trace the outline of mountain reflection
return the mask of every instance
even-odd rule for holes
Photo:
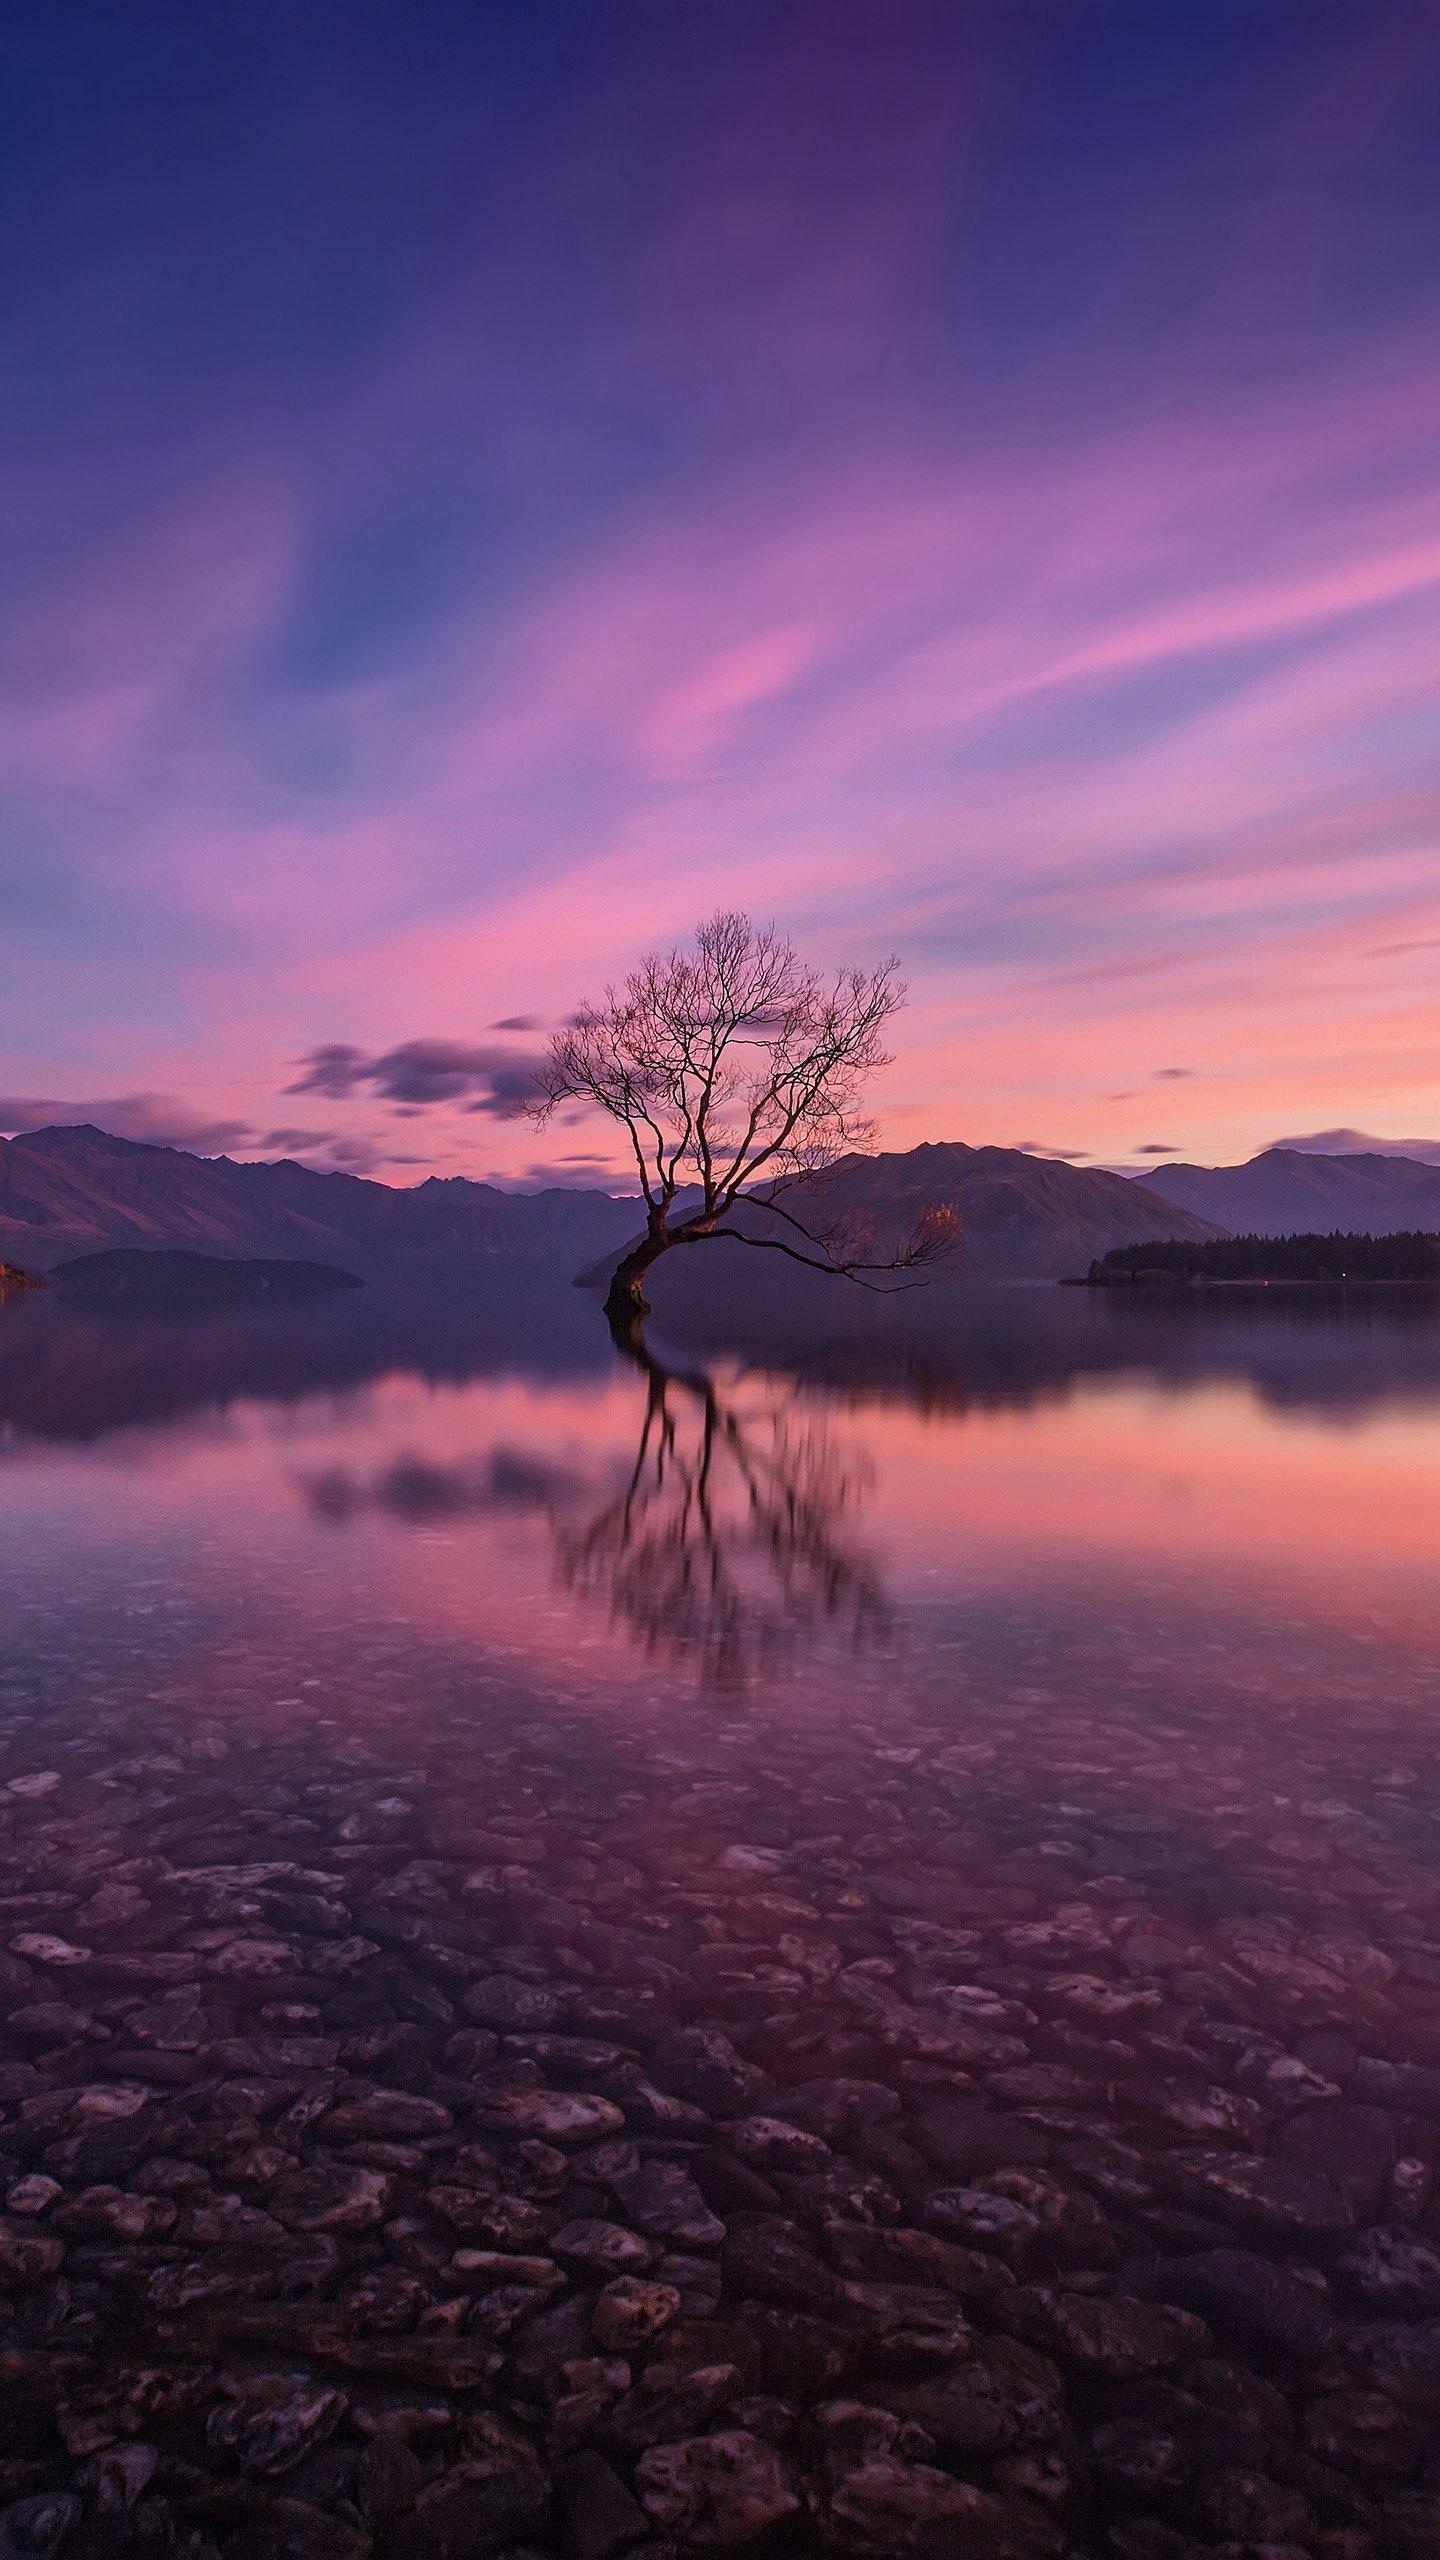
[[[1116,1291],[967,1290],[942,1284],[895,1301],[838,1299],[833,1286],[800,1309],[771,1303],[757,1282],[740,1303],[697,1304],[683,1324],[666,1314],[666,1332],[699,1367],[728,1361],[773,1379],[778,1396],[808,1390],[814,1403],[959,1417],[996,1410],[1031,1411],[1066,1399],[1095,1380],[1143,1374],[1180,1389],[1240,1377],[1266,1405],[1295,1412],[1365,1414],[1395,1402],[1440,1406],[1440,1321],[1432,1302],[1253,1299],[1145,1302]],[[85,1444],[116,1434],[164,1432],[253,1403],[291,1407],[313,1397],[356,1395],[393,1376],[412,1376],[439,1390],[510,1378],[590,1390],[613,1369],[614,1354],[590,1293],[504,1268],[496,1273],[438,1273],[428,1287],[369,1287],[320,1306],[170,1318],[80,1307],[42,1289],[0,1306],[0,1435]]]
[[[307,1652],[311,1619],[330,1628],[338,1658],[306,1675],[350,1681],[362,1640],[468,1686],[478,1662],[577,1696],[614,1680],[662,1715],[688,1685],[789,1689],[841,1700],[1002,1661],[1026,1694],[1078,1695],[1096,1674],[1083,1652],[1126,1631],[1122,1687],[1181,1690],[1205,1673],[1214,1648],[1193,1633],[1223,1606],[1250,1630],[1233,1657],[1259,1692],[1276,1645],[1323,1641],[1398,1661],[1395,1677],[1429,1682],[1440,1496],[1440,1322],[1433,1311],[1132,1305],[1104,1291],[924,1291],[896,1305],[824,1298],[812,1328],[748,1302],[744,1339],[657,1320],[650,1346],[618,1359],[588,1292],[512,1285],[357,1291],[321,1310],[250,1312],[177,1324],[77,1309],[44,1290],[0,1310],[0,1510],[14,1585],[9,1666],[24,1661],[36,1578],[132,1636],[159,1613],[227,1615],[233,1591],[260,1592]],[[895,1613],[905,1661],[862,1659]]]

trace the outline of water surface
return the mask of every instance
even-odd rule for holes
[[[1134,1307],[1079,1292],[949,1290],[881,1310],[667,1309],[646,1367],[616,1357],[585,1294],[530,1285],[430,1298],[372,1289],[322,1309],[161,1325],[25,1299],[0,1316],[0,1912],[12,2058],[0,2073],[8,2255],[25,2273],[8,2337],[24,2418],[6,2495],[90,2499],[104,2448],[142,2443],[148,2498],[222,2550],[421,2551],[454,2526],[456,2549],[582,2552],[596,2475],[659,2553],[710,2547],[720,2464],[759,2552],[1009,2551],[1164,2556],[1275,2546],[1356,2560],[1432,2549],[1440,2511],[1426,2414],[1440,2395],[1440,1773],[1440,1325],[1416,1307]],[[647,2301],[566,2234],[599,2222]],[[166,2383],[103,2384],[123,2347]],[[515,2530],[490,2540],[475,2503],[498,2497]],[[395,2482],[372,2448],[406,2446]]]
[[[1008,1702],[1106,1711],[1116,1692],[1233,1718],[1235,1742],[1268,1748],[1267,1720],[1294,1706],[1329,1726],[1353,1711],[1424,1735],[1440,1643],[1440,1324],[1423,1310],[1138,1309],[1064,1291],[945,1292],[943,1304],[846,1316],[831,1332],[741,1348],[656,1332],[649,1376],[612,1354],[590,1299],[571,1290],[439,1305],[377,1291],[318,1311],[154,1324],[33,1299],[9,1309],[0,1339],[0,1513],[14,1680],[63,1717],[79,1660],[122,1679],[182,1671],[183,1650],[241,1624],[275,1670],[321,1652],[340,1678],[405,1644],[395,1707],[423,1722],[427,1660],[602,1709],[620,1731],[636,1696],[746,1691],[755,1716],[920,1701],[974,1735]]]

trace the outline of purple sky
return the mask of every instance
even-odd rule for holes
[[[7,15],[0,731],[3,735],[1,1126],[84,1112],[126,1133],[366,1167],[587,1177],[600,1132],[537,1133],[513,1112],[540,1029],[638,953],[725,901],[777,918],[820,960],[903,955],[913,999],[879,1103],[887,1143],[962,1136],[1140,1163],[1150,1151],[1230,1158],[1297,1131],[1440,1134],[1440,492],[1440,27],[1433,10],[1109,0],[645,5],[250,0],[244,9],[21,3]]]

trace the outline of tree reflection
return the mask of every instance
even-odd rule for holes
[[[844,1533],[846,1515],[868,1482],[868,1469],[844,1455],[822,1419],[783,1389],[724,1392],[707,1373],[670,1368],[636,1333],[617,1339],[645,1379],[645,1401],[635,1461],[621,1490],[585,1521],[556,1517],[556,1549],[566,1586],[584,1599],[607,1598],[612,1617],[652,1654],[691,1659],[712,1684],[734,1689],[791,1658],[798,1639],[828,1623],[839,1627],[856,1646],[876,1641],[889,1627],[888,1605],[874,1564]]]

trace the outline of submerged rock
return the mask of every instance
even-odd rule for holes
[[[976,1733],[897,1698],[865,1730],[716,1714],[680,1730],[674,1695],[638,1693],[625,1729],[488,1693],[482,1726],[468,1674],[435,1701],[433,1731],[358,1703],[322,1664],[275,1681],[278,1715],[254,1715],[259,1626],[226,1659],[236,1722],[176,1674],[17,1739],[0,1781],[0,1993],[11,2032],[0,2067],[0,2552],[67,2560],[619,2560],[727,2550],[793,2560],[1413,2560],[1434,2537],[1433,2431],[1440,2404],[1439,1892],[1408,1840],[1433,1841],[1421,1780],[1397,1782],[1392,1828],[1313,1724],[1287,1728],[1284,1787],[1167,1723],[1149,1691],[1097,1732],[1095,1707],[1051,1700],[1040,1749],[1018,1712]],[[1275,1810],[1302,1782],[1314,1813]]]
[[[801,2508],[796,2484],[779,2453],[756,2436],[736,2428],[654,2447],[641,2456],[636,2475],[639,2494],[647,2515],[663,2530],[676,2531],[688,2550],[744,2549]]]

